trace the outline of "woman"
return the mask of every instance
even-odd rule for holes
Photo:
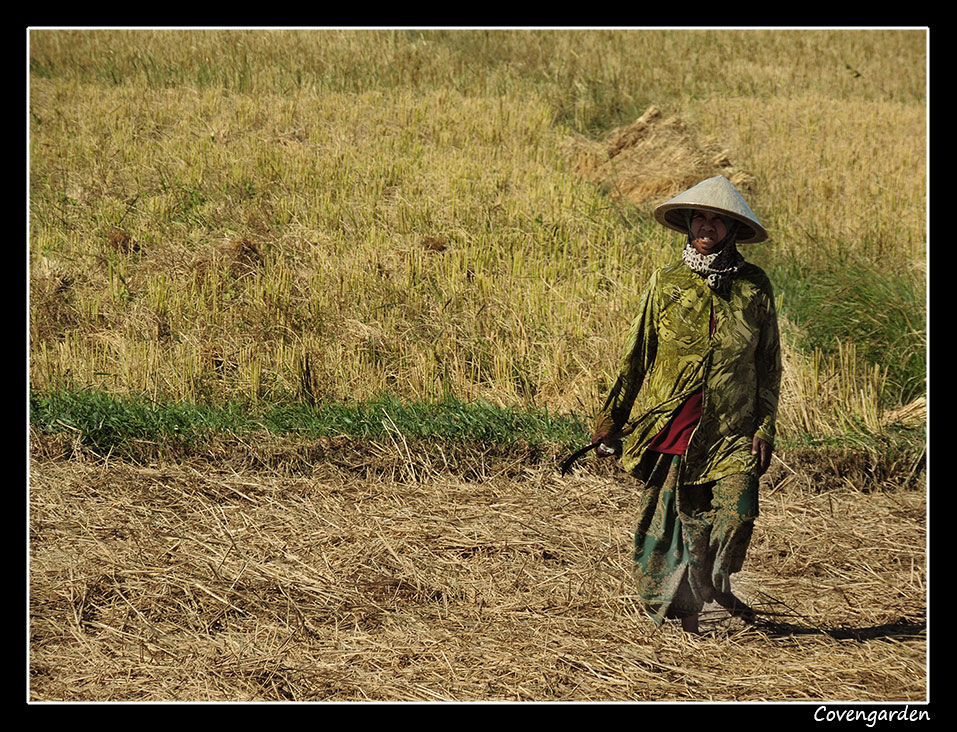
[[[655,220],[688,236],[680,261],[655,270],[641,298],[615,382],[597,418],[592,441],[601,457],[620,452],[623,467],[644,482],[635,539],[635,571],[641,603],[658,625],[666,618],[680,618],[685,631],[698,632],[698,614],[705,603],[716,601],[736,615],[753,618],[753,611],[732,593],[730,576],[741,569],[758,513],[758,477],[768,469],[772,453],[781,373],[779,335],[772,287],[764,271],[743,259],[736,244],[764,241],[768,236],[735,187],[721,175],[704,181],[656,208]],[[634,430],[623,440],[615,439],[629,421]]]

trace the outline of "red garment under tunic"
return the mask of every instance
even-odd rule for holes
[[[703,391],[699,389],[690,396],[667,425],[648,445],[648,449],[661,453],[679,455],[684,455],[691,436],[700,419],[703,395]],[[715,325],[713,307],[712,308],[709,331],[713,335]]]
[[[661,453],[679,455],[684,454],[693,431],[700,419],[703,393],[699,390],[686,400],[677,413],[663,430],[650,442],[648,449]]]

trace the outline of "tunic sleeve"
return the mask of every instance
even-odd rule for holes
[[[782,371],[779,328],[773,293],[768,283],[767,297],[768,301],[767,314],[755,355],[757,376],[757,398],[755,419],[756,427],[755,436],[773,444],[776,430],[776,420]]]

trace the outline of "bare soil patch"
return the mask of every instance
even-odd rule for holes
[[[208,455],[138,463],[107,460],[75,451],[65,460],[49,445],[36,444],[30,469],[29,698],[34,701],[684,701],[918,701],[926,699],[925,490],[856,485],[841,478],[806,480],[800,461],[783,453],[763,483],[761,515],[749,560],[735,588],[763,614],[754,626],[709,612],[703,636],[687,636],[673,623],[657,628],[639,611],[631,589],[631,532],[640,486],[615,468],[585,462],[570,476],[560,477],[558,449],[444,448],[403,443],[359,445],[342,440],[263,441],[211,449]]]

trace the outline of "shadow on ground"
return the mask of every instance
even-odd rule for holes
[[[838,640],[850,640],[863,641],[879,639],[894,639],[901,640],[926,638],[926,620],[915,621],[905,620],[868,627],[855,628],[851,627],[825,628],[778,620],[759,614],[753,626],[770,636],[825,635]]]

